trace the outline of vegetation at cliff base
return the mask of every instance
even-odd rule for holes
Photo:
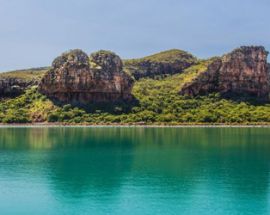
[[[162,124],[175,125],[179,124],[218,123],[243,124],[270,123],[270,104],[258,104],[246,101],[229,100],[221,97],[218,93],[192,98],[185,96],[180,96],[178,92],[184,84],[194,79],[202,71],[204,71],[210,61],[201,61],[200,63],[187,69],[181,74],[177,74],[159,79],[149,79],[147,78],[136,81],[132,92],[137,102],[128,104],[122,103],[107,105],[90,105],[86,108],[74,107],[68,104],[60,106],[55,104],[45,96],[38,92],[37,87],[33,87],[29,89],[22,95],[18,97],[9,99],[2,99],[0,103],[0,122],[5,123],[55,122],[64,123],[103,124],[112,124],[116,123],[127,124]]]

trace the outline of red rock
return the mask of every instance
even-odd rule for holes
[[[123,70],[122,62],[119,56],[111,52],[105,51],[96,52],[89,57],[85,53],[80,50],[73,50],[55,59],[52,65],[52,69],[44,75],[39,86],[39,91],[51,98],[61,102],[77,104],[78,103],[82,104],[102,102],[114,102],[120,100],[128,100],[132,98],[131,91],[133,85],[133,81]]]
[[[181,95],[195,96],[208,94],[214,92],[219,92],[224,95],[247,95],[268,100],[270,91],[269,82],[269,66],[267,63],[267,57],[268,53],[264,47],[256,47],[252,46],[250,47],[242,47],[220,58],[215,59],[208,67],[206,71],[199,74],[197,78],[191,82],[184,85],[180,92]]]

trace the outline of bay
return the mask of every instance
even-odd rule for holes
[[[270,128],[184,128],[102,127],[23,127],[0,128],[0,214],[6,215],[13,214],[33,215],[40,214],[58,215],[63,214],[93,214],[97,215],[110,214],[122,215],[127,214],[133,215],[142,214],[219,214],[270,214],[270,188],[269,184],[270,156]]]

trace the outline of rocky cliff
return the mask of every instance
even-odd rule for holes
[[[120,57],[113,53],[108,51],[100,51],[92,54],[89,58],[87,54],[80,50],[73,50],[63,54],[52,62],[52,69],[47,72],[41,81],[39,87],[39,91],[51,98],[61,102],[77,104],[79,103],[83,104],[101,102],[112,102],[120,100],[127,100],[131,99],[131,91],[133,84],[132,80],[123,70],[123,65]]]
[[[267,63],[267,57],[268,53],[264,47],[256,46],[246,47],[246,46],[237,49],[230,53],[220,58],[216,58],[208,67],[206,71],[202,72],[192,81],[184,85],[179,94],[193,96],[206,94],[214,92],[219,92],[224,95],[253,96],[265,100],[269,100],[269,66]]]
[[[17,96],[21,94],[25,91],[25,89],[36,84],[37,84],[37,82],[33,80],[27,80],[16,78],[3,78],[5,79],[0,79],[0,97],[13,97]]]
[[[35,85],[38,85],[42,77],[48,69],[47,67],[43,67],[41,68],[34,68],[25,70],[9,71],[11,72],[0,73],[0,98],[3,97],[14,97],[19,95],[23,93],[28,88]]]
[[[122,61],[116,54],[108,51],[99,51],[89,56],[80,50],[74,50],[63,54],[54,60],[51,68],[41,68],[17,71],[4,73],[0,73],[0,97],[14,97],[23,93],[25,89],[34,85],[39,85],[39,91],[51,98],[64,102],[78,103],[101,102],[111,102],[121,100],[127,100],[131,99],[131,90],[134,82],[130,76],[131,75],[137,79],[147,77],[153,78],[157,76],[165,76],[169,74],[182,73],[188,66],[191,69],[198,66],[196,58],[186,52],[179,50],[170,50],[146,57],[138,59]],[[186,79],[179,94],[188,96],[204,95],[215,92],[219,92],[224,95],[251,96],[262,99],[268,99],[269,91],[269,79],[270,67],[267,63],[267,58],[268,52],[262,47],[251,46],[238,48],[232,52],[221,57],[211,59],[210,63],[206,65],[207,69],[203,68],[193,74],[195,75]]]
[[[174,49],[172,50],[166,51],[146,57],[138,59],[128,60],[124,62],[126,70],[137,80],[146,77],[155,78],[153,77],[159,76],[170,75],[183,72],[183,70],[196,63],[197,59],[190,54],[184,51]]]

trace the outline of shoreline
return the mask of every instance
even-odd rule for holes
[[[178,124],[174,125],[166,124],[82,124],[84,123],[80,124],[58,123],[6,123],[0,123],[0,128],[6,128],[11,127],[16,128],[30,127],[28,128],[35,127],[41,127],[39,128],[46,127],[79,127],[87,127],[92,128],[90,127],[96,128],[100,127],[101,128],[105,127],[110,128],[116,127],[123,128],[270,128],[270,123],[260,124],[198,124]]]

